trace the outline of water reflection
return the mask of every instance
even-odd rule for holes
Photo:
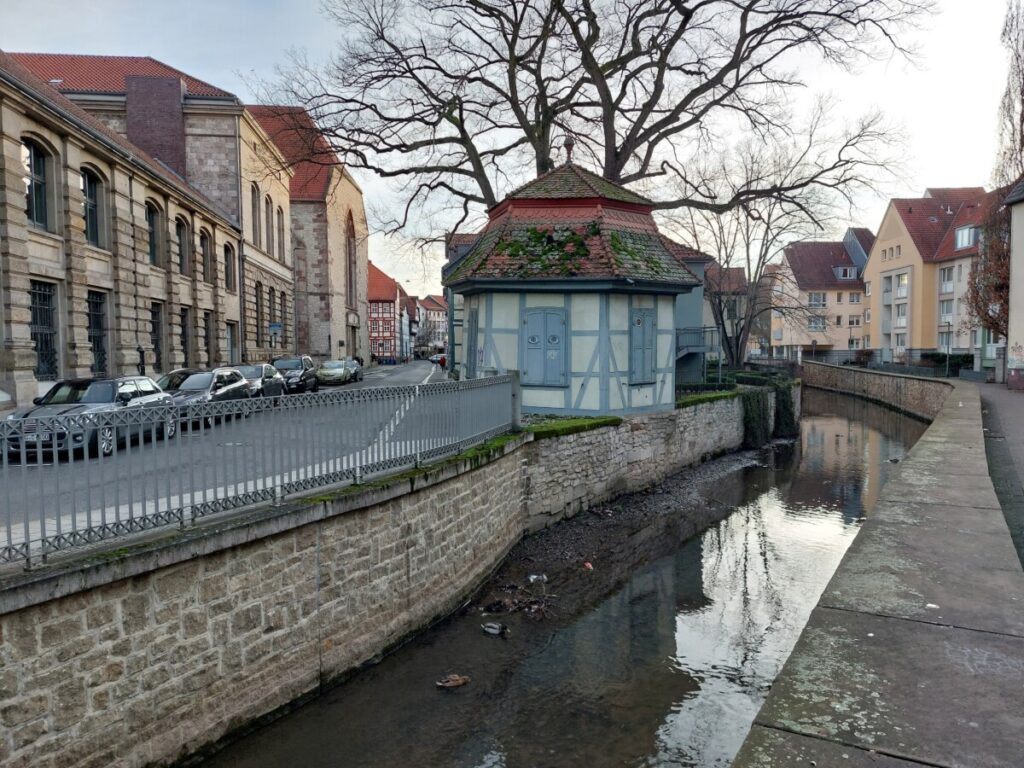
[[[208,766],[506,766],[724,766],[730,763],[777,672],[893,464],[922,433],[924,425],[867,403],[811,391],[805,393],[801,440],[790,447],[766,453],[763,465],[743,469],[716,485],[707,502],[726,504],[735,511],[717,526],[635,570],[621,586],[581,614],[534,623],[512,615],[510,638],[483,637],[476,615],[454,618],[320,699],[234,745],[208,762]],[[472,675],[472,684],[448,693],[434,689],[433,680],[451,670]]]

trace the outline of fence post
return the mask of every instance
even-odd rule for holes
[[[421,467],[421,452],[420,448],[421,444],[421,438],[417,436],[415,439],[415,450],[414,465],[417,469]],[[420,385],[416,384],[414,390],[413,407],[414,409],[419,406],[420,396]]]
[[[517,370],[508,371],[511,376],[511,425],[512,431],[518,432],[522,429],[521,410],[521,403],[522,395],[520,379],[520,372]]]

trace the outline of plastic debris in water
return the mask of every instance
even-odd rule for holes
[[[592,571],[595,567],[589,561],[583,563],[583,569],[588,570]]]
[[[469,676],[457,674],[449,674],[437,681],[436,686],[440,688],[451,688],[460,687],[469,683],[471,679]]]
[[[940,608],[940,606],[932,603],[927,603],[926,605],[926,609],[931,609],[935,610]]]
[[[542,583],[547,583],[548,579],[546,574],[531,574],[527,577],[530,584]]]
[[[481,625],[481,628],[485,634],[493,636],[502,636],[510,634],[510,629],[508,626],[498,622],[488,622]]]

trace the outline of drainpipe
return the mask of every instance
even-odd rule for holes
[[[236,161],[237,166],[236,183],[236,195],[239,227],[237,288],[238,292],[239,318],[239,355],[242,363],[248,363],[246,323],[245,318],[245,266],[246,262],[245,245],[245,224],[242,182],[240,121],[242,117],[238,114],[235,125]]]

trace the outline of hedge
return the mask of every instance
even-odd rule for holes
[[[579,417],[555,419],[527,426],[523,429],[532,433],[537,440],[561,436],[588,431],[608,426],[617,426],[622,423],[622,418],[614,416],[597,416],[593,417]]]
[[[676,402],[675,409],[680,409],[690,407],[721,400],[733,399],[738,396],[738,392],[707,392],[688,395],[679,398]]]

